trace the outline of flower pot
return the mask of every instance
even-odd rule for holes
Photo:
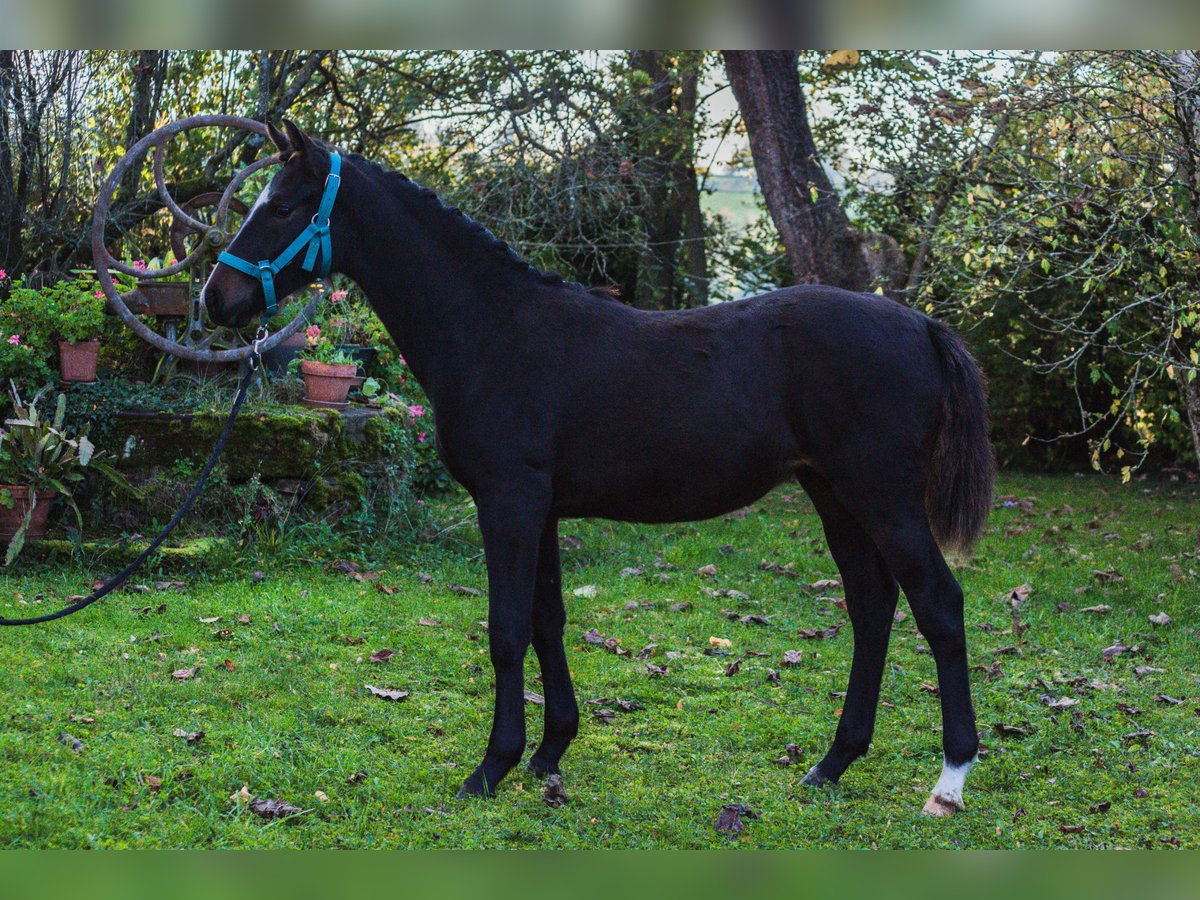
[[[328,364],[305,360],[301,364],[301,371],[306,387],[306,399],[316,401],[325,407],[329,404],[345,404],[348,393],[356,381],[357,366],[353,364]]]
[[[29,487],[22,485],[2,485],[0,489],[8,492],[14,502],[11,508],[0,505],[0,546],[7,546],[18,529],[29,507]],[[37,504],[33,511],[30,524],[26,534],[26,541],[39,540],[45,537],[53,492],[38,491],[37,496]]]
[[[263,359],[269,373],[275,375],[282,375],[286,373],[292,360],[296,358],[306,345],[306,337],[303,331],[301,330],[263,354]]]
[[[343,351],[357,363],[360,374],[365,376],[378,355],[378,348],[369,346],[359,345],[339,345],[339,349]]]
[[[137,283],[137,290],[144,302],[135,312],[160,317],[173,317],[186,318],[189,314],[191,302],[191,291],[189,282],[181,281],[142,280]]]
[[[98,339],[77,342],[59,341],[60,359],[60,368],[62,380],[66,382],[95,382],[97,363],[100,346]]]

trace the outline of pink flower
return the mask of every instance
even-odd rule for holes
[[[136,270],[143,270],[147,268],[146,260],[142,259],[132,261],[132,268]]]
[[[425,443],[427,436],[426,432],[420,432],[418,435],[417,440],[419,444]]]
[[[97,289],[94,293],[94,297],[101,300],[104,296],[103,290]]]
[[[336,303],[345,299],[348,295],[348,291],[344,289],[333,291],[330,295],[330,301]]]
[[[424,505],[424,501],[422,500],[418,500],[417,503],[417,505],[422,506]]]
[[[425,408],[419,404],[416,404],[409,406],[409,413],[412,418],[421,418],[425,413]]]
[[[305,332],[307,343],[311,346],[315,346],[319,341],[321,337],[321,331],[318,325],[311,325],[306,328]]]
[[[403,366],[407,365],[405,358],[401,355],[398,354],[397,358],[399,364]]]
[[[0,268],[0,281],[3,281],[7,276],[6,270],[2,268]]]
[[[19,335],[15,333],[8,338],[8,344],[15,346],[20,346],[21,340]]]

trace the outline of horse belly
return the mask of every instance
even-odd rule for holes
[[[625,521],[653,523],[703,520],[731,512],[756,501],[792,472],[783,456],[773,448],[714,435],[698,445],[635,448],[576,470],[574,474],[557,480],[555,494],[561,517],[597,517]]]

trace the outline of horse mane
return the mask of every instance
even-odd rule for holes
[[[456,207],[445,203],[435,191],[420,185],[404,174],[386,168],[382,165],[359,154],[351,154],[353,160],[399,193],[412,198],[425,209],[431,212],[452,230],[513,271],[530,276],[543,285],[586,290],[593,295],[615,299],[619,291],[610,287],[587,288],[582,284],[564,279],[559,273],[540,269],[529,262],[506,241],[496,236],[491,230]]]

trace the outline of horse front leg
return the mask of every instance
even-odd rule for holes
[[[548,516],[548,504],[542,492],[522,486],[513,486],[477,497],[478,518],[484,544],[489,582],[489,649],[495,676],[495,703],[492,729],[483,761],[466,780],[458,796],[490,796],[504,776],[520,761],[525,748],[524,661],[532,631],[532,611],[541,536]]]
[[[529,762],[530,770],[541,777],[557,773],[559,761],[578,731],[579,711],[571,679],[563,641],[566,613],[561,590],[561,570],[557,520],[552,517],[547,521],[541,540],[532,621],[533,625],[532,642],[541,668],[545,703],[543,740]]]

